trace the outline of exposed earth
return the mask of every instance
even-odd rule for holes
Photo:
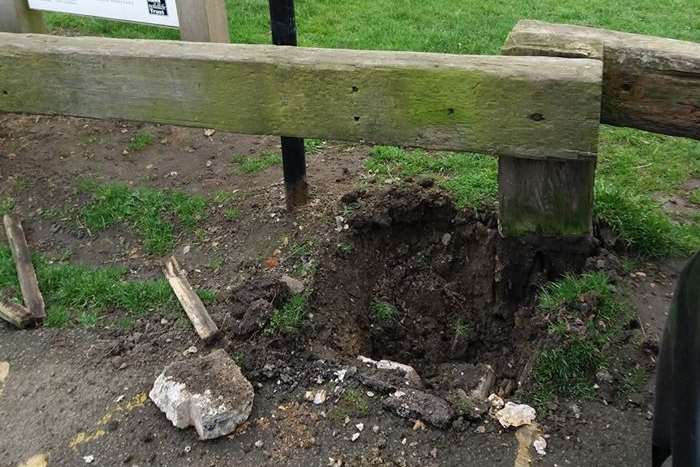
[[[214,198],[217,192],[235,190],[239,219],[227,219],[222,204],[212,203],[199,231],[179,231],[175,253],[194,286],[214,290],[218,297],[207,307],[224,336],[207,347],[200,342],[181,310],[141,318],[128,330],[107,321],[93,328],[17,330],[0,323],[0,466],[13,466],[45,456],[49,465],[198,465],[404,465],[517,466],[518,444],[514,430],[503,430],[493,418],[456,417],[444,430],[399,416],[382,408],[382,395],[351,374],[340,382],[336,372],[362,366],[357,355],[411,364],[421,376],[429,392],[444,396],[440,366],[447,362],[488,363],[497,375],[492,391],[510,399],[530,404],[518,383],[527,384],[529,363],[545,331],[533,308],[536,283],[515,301],[499,278],[504,256],[493,213],[462,211],[427,181],[417,180],[391,188],[377,186],[361,168],[369,148],[327,142],[307,159],[312,201],[292,214],[285,210],[280,167],[249,175],[232,170],[230,156],[279,151],[277,138],[244,136],[173,127],[75,119],[4,115],[0,119],[0,195],[14,198],[32,250],[56,258],[69,249],[71,263],[127,266],[133,278],[159,277],[163,258],[146,254],[139,238],[127,228],[113,227],[101,233],[87,232],[62,215],[46,215],[81,203],[76,183],[81,178],[180,191]],[[591,402],[559,401],[537,416],[547,442],[546,456],[532,455],[533,466],[639,466],[649,464],[654,356],[681,263],[642,263],[626,272],[617,253],[607,251],[599,240],[587,267],[609,271],[636,309],[638,318],[615,347],[651,375],[643,389],[619,398],[602,391]],[[251,418],[232,435],[212,441],[200,442],[194,430],[175,429],[146,396],[156,377],[171,361],[196,358],[222,347],[237,358],[256,393]],[[291,294],[278,280],[285,273],[302,280],[309,293],[310,315],[299,333],[281,337],[263,332],[271,310],[253,304],[262,299],[278,308]],[[156,136],[156,143],[138,152],[124,151],[137,133],[145,129]],[[368,310],[390,304],[402,317],[379,320]],[[329,395],[323,403],[313,405],[304,395],[324,388]],[[446,332],[458,323],[471,323],[463,333]]]

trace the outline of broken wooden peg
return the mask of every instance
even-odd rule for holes
[[[210,317],[203,303],[190,284],[186,277],[186,272],[182,270],[175,257],[171,256],[165,264],[163,271],[171,287],[200,338],[208,342],[218,335],[219,331],[217,326]]]
[[[19,329],[23,329],[36,325],[37,321],[33,316],[28,309],[23,306],[13,303],[0,301],[0,318],[10,323]]]
[[[6,213],[3,219],[7,238],[15,264],[24,304],[37,324],[41,323],[46,318],[44,300],[39,288],[36,274],[31,260],[31,256],[20,220],[15,216]]]

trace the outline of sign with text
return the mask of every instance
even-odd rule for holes
[[[174,27],[178,27],[179,25],[175,0],[27,0],[31,9],[75,14],[79,15],[92,16],[118,20]]]

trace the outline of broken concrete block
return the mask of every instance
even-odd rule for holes
[[[445,390],[456,389],[460,389],[466,392],[469,397],[479,401],[486,401],[495,380],[495,373],[492,367],[487,364],[445,363],[438,366],[438,376],[431,380],[432,386]]]
[[[384,399],[382,403],[385,409],[391,410],[401,417],[423,420],[439,428],[444,428],[448,426],[456,414],[454,410],[448,402],[438,397],[425,392],[412,389],[404,389],[406,390],[397,391]]]
[[[490,402],[485,399],[475,398],[468,394],[462,389],[453,389],[447,394],[446,399],[455,409],[459,415],[465,416],[468,420],[477,421],[487,414],[491,406]]]
[[[149,396],[155,404],[177,428],[184,428],[194,426],[201,440],[216,438],[230,434],[242,423],[248,419],[252,409],[254,394],[252,385],[242,374],[240,369],[224,350],[217,350],[204,357],[199,359],[176,362],[166,367],[156,380]]]
[[[518,427],[531,424],[536,419],[536,412],[534,408],[525,404],[515,404],[511,402],[507,402],[503,409],[499,410],[495,415],[497,419],[504,428],[514,427]]]
[[[422,380],[414,368],[410,366],[396,362],[385,360],[376,361],[360,355],[357,359],[366,365],[358,368],[357,377],[361,383],[373,389],[383,392],[391,392],[408,388],[420,389],[424,387]]]

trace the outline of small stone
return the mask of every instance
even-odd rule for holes
[[[437,448],[433,448],[430,452],[430,456],[435,459],[437,458]]]
[[[170,322],[166,319],[164,318],[163,319],[162,318],[160,322],[162,325],[166,325]]]
[[[216,132],[216,130],[214,129],[206,129],[204,130],[204,134],[206,137],[210,137],[213,136]]]
[[[372,428],[373,433],[379,433],[380,429],[381,428],[377,425],[374,425]]]
[[[87,455],[89,456],[84,456],[83,459],[85,463],[90,464],[94,462],[95,458],[93,455]]]
[[[414,423],[413,427],[413,431],[424,430],[426,429],[426,427],[424,423],[420,420],[416,420]]]
[[[496,410],[500,410],[504,407],[505,403],[502,398],[495,394],[491,394],[487,399],[491,404],[492,409]]]
[[[326,390],[318,390],[314,396],[313,401],[314,406],[315,405],[319,405],[323,404],[326,400],[327,396],[327,394]]]
[[[447,427],[455,416],[455,411],[447,401],[431,394],[413,389],[407,389],[404,391],[397,391],[384,399],[382,402],[385,408],[393,411],[398,415],[405,418],[424,420],[434,426],[439,428],[443,428]]]
[[[149,396],[156,406],[165,413],[167,418],[178,428],[194,426],[201,440],[218,438],[232,433],[239,425],[247,420],[252,409],[254,394],[252,385],[242,374],[240,369],[229,355],[223,350],[217,350],[202,358],[177,362],[166,367],[156,380]]]
[[[287,285],[290,291],[294,294],[302,294],[305,289],[304,283],[299,280],[287,275],[283,275],[280,280]]]
[[[358,439],[359,439],[360,435],[359,431],[358,433],[354,433],[351,438],[351,441],[354,442]]]
[[[441,241],[444,246],[448,246],[450,243],[452,237],[451,234],[447,233],[446,233],[442,235],[441,240]]]
[[[364,428],[364,424],[363,423],[359,423],[355,425],[355,426],[359,432],[362,432]]]
[[[507,402],[504,407],[504,408],[496,412],[496,417],[504,428],[514,427],[516,428],[525,425],[531,424],[536,419],[536,412],[534,408],[525,404],[515,404],[511,402]]]
[[[192,449],[192,447],[188,445],[184,447],[184,452],[186,453],[190,453]]]
[[[475,429],[475,433],[479,434],[483,434],[486,433],[486,428],[484,425],[480,425]]]
[[[539,436],[533,443],[533,445],[538,455],[543,456],[547,455],[546,454],[547,441],[541,436]]]
[[[189,245],[185,245],[187,246],[184,246],[182,251],[183,253],[183,255],[187,255],[191,250],[191,246]]]
[[[255,442],[254,445],[256,448],[260,449],[264,446],[264,442],[261,440],[259,440]]]
[[[212,167],[213,163],[213,161],[212,160],[208,160],[206,163],[206,167],[208,168]]]
[[[192,346],[188,348],[183,352],[183,355],[187,356],[188,355],[195,354],[199,351],[198,350],[196,346]]]
[[[596,378],[597,382],[602,384],[604,383],[611,384],[614,382],[614,378],[608,370],[604,368],[600,368],[596,373]]]

